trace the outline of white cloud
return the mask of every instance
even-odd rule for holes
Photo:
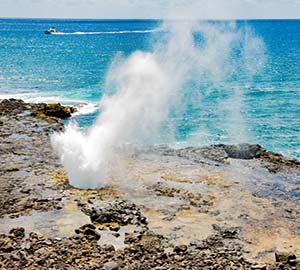
[[[0,17],[31,17],[94,18],[163,18],[167,17],[184,18],[212,19],[263,18],[300,18],[300,0],[150,0],[56,0],[0,0]]]

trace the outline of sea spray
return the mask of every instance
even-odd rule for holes
[[[168,77],[156,58],[153,54],[140,52],[136,52],[122,65],[114,72],[113,80],[118,90],[115,95],[105,97],[100,101],[101,114],[93,126],[85,132],[81,132],[74,123],[68,126],[64,133],[54,135],[52,139],[53,144],[60,154],[63,163],[68,172],[69,177],[72,185],[83,188],[94,187],[105,184],[105,179],[108,174],[117,154],[115,151],[121,144],[142,142],[148,137],[152,137],[159,128],[161,121],[167,117],[168,109],[166,105],[168,102],[170,90],[170,85],[167,81]]]
[[[189,88],[184,88],[182,92],[190,97],[184,99],[187,103],[185,108],[192,108],[192,112],[198,112],[198,119],[204,119],[207,121],[200,121],[195,124],[185,139],[185,144],[204,145],[222,143],[232,143],[255,142],[250,131],[245,118],[247,111],[244,94],[252,87],[254,77],[260,74],[264,67],[265,61],[265,48],[264,43],[261,38],[254,33],[250,27],[232,22],[223,23],[218,22],[214,23],[204,23],[198,24],[195,28],[195,32],[201,33],[202,40],[202,48],[198,54],[199,63],[194,70],[196,74],[191,80],[197,84],[192,92]],[[193,120],[197,117],[193,115]],[[209,115],[209,123],[207,120]]]
[[[135,52],[118,65],[114,65],[108,73],[108,88],[113,88],[112,95],[104,95],[100,102],[100,114],[94,125],[85,131],[81,131],[74,122],[68,125],[64,133],[56,134],[52,136],[52,143],[68,173],[70,184],[80,188],[93,188],[105,186],[113,168],[118,166],[119,149],[126,144],[142,144],[147,142],[155,143],[162,132],[162,125],[167,122],[171,114],[176,117],[184,112],[189,104],[183,104],[182,97],[189,94],[193,103],[203,112],[206,108],[202,104],[201,99],[215,90],[222,81],[236,77],[237,70],[247,73],[246,66],[243,61],[242,53],[244,49],[242,30],[237,27],[235,23],[201,23],[194,21],[166,21],[162,27],[164,34],[160,36],[161,40],[155,44],[153,52]],[[242,90],[237,90],[236,95],[237,109],[242,103]],[[211,87],[204,87],[200,84],[204,81],[209,83]],[[194,91],[188,90],[188,84],[194,84]],[[242,54],[240,56],[233,58],[234,53]],[[169,134],[172,127],[167,130]]]

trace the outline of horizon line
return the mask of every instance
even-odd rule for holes
[[[96,20],[103,21],[124,20],[132,20],[130,21],[139,20],[150,20],[155,21],[174,20],[182,21],[185,20],[192,20],[190,19],[177,19],[149,18],[96,18],[84,17],[80,18],[76,17],[72,18],[72,17],[24,17],[0,17],[0,19],[22,19],[27,20],[25,19],[32,20],[34,19],[39,20]],[[233,21],[254,20],[263,20],[261,21],[268,20],[300,20],[300,18],[231,18],[233,19],[225,18],[218,18],[220,19],[214,18],[199,18],[201,19],[196,19],[194,20],[201,21]]]

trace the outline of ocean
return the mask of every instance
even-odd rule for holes
[[[243,32],[244,41],[250,53],[244,58],[236,49],[230,52],[224,51],[224,46],[216,41],[207,48],[203,37],[195,32],[193,36],[195,45],[203,54],[203,61],[199,60],[199,66],[212,65],[215,76],[207,75],[203,68],[187,75],[188,79],[182,86],[182,90],[175,93],[180,97],[175,105],[171,105],[167,118],[162,121],[160,136],[151,143],[164,143],[179,147],[193,145],[203,145],[219,143],[258,143],[269,150],[281,153],[289,157],[300,158],[300,20],[255,20],[236,22],[236,28]],[[168,31],[162,28],[162,22],[153,20],[69,20],[23,19],[0,19],[0,98],[20,98],[30,102],[57,102],[78,106],[78,111],[72,119],[83,129],[90,127],[101,112],[99,101],[104,95],[115,95],[118,89],[111,90],[111,77],[112,70],[136,51],[151,52],[157,49],[158,44],[163,44]],[[54,26],[58,32],[54,35],[45,35],[44,30]],[[226,65],[218,60],[223,54],[229,54]],[[222,71],[228,68],[230,59],[230,75],[221,76]],[[231,24],[231,22],[206,22],[215,25]],[[249,32],[257,38],[248,42],[247,36]],[[257,39],[263,43],[262,50],[258,53],[255,48],[261,45]]]

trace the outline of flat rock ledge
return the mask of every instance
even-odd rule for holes
[[[259,269],[263,270],[290,269],[300,270],[300,264],[297,255],[287,250],[272,250],[273,263],[251,262],[245,255],[247,251],[241,241],[244,228],[221,225],[223,221],[217,224],[212,224],[212,233],[203,240],[194,240],[186,244],[173,244],[172,235],[156,234],[150,227],[150,221],[146,216],[143,206],[125,199],[112,188],[93,190],[78,190],[68,185],[66,176],[58,158],[51,148],[49,137],[51,133],[64,130],[64,125],[56,118],[63,119],[69,118],[76,109],[58,104],[33,104],[14,99],[0,100],[0,228],[5,227],[5,221],[15,225],[5,232],[0,231],[0,269],[91,269],[112,270],[116,269],[135,270],[179,270],[194,269],[215,270]],[[273,176],[279,173],[299,174],[300,162],[266,150],[259,145],[242,144],[238,145],[224,145],[220,144],[201,148],[191,147],[177,150],[166,147],[154,147],[138,151],[137,155],[152,152],[162,160],[171,157],[166,164],[189,162],[187,166],[196,166],[205,171],[210,168],[225,167],[235,160],[244,161],[250,166],[259,166]],[[168,199],[185,203],[181,209],[168,209],[163,221],[171,221],[177,217],[182,217],[192,209],[197,210],[203,218],[206,215],[217,222],[223,212],[214,209],[215,194],[203,194],[185,191],[177,186],[168,186],[169,182],[183,184],[186,179],[170,174],[163,174],[157,183],[148,187],[150,193],[167,202]],[[69,204],[76,204],[81,214],[91,222],[77,226],[67,237],[47,236],[27,229],[18,224],[18,218],[29,217],[34,219],[33,213],[57,213]],[[296,204],[291,208],[287,208],[289,201],[285,197],[287,192],[278,184],[274,187],[267,182],[262,193],[257,192],[251,195],[251,200],[261,203],[265,201],[267,191],[278,192],[278,200],[271,201],[285,216],[288,221],[298,223],[299,212]],[[226,195],[233,186],[207,177],[208,185],[214,191],[219,190]],[[116,238],[123,237],[124,247],[118,250],[112,245],[98,242],[107,236],[108,231]],[[256,221],[243,212],[239,219],[245,219],[250,224]],[[125,226],[134,226],[134,231],[124,232]],[[293,199],[298,197],[297,190],[292,190]],[[180,231],[181,226],[175,226],[172,233]]]
[[[71,116],[75,109],[71,107],[58,104],[30,103],[15,99],[5,99],[0,102],[0,187],[1,191],[0,202],[0,218],[7,214],[11,217],[17,217],[26,213],[29,214],[34,210],[39,211],[45,211],[61,208],[61,197],[55,189],[49,184],[51,179],[50,175],[58,169],[62,169],[58,158],[53,151],[50,144],[49,135],[54,132],[58,132],[64,130],[64,126],[57,118],[65,119]]]

